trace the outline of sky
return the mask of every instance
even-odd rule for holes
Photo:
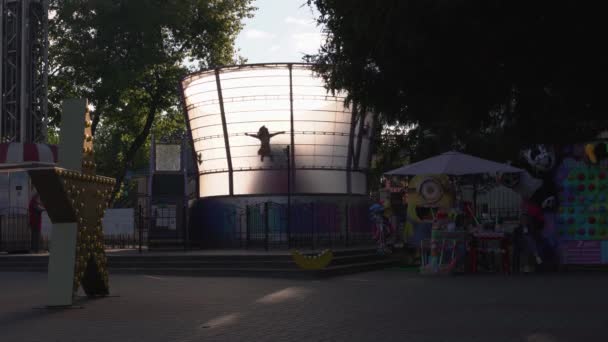
[[[236,47],[240,49],[239,54],[248,59],[248,63],[293,62],[302,62],[303,55],[317,52],[323,40],[320,27],[317,27],[314,21],[315,12],[306,4],[306,0],[256,0],[253,5],[259,9],[254,13],[254,17],[246,20],[244,28],[236,39]]]

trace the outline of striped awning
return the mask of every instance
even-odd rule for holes
[[[58,157],[57,159],[58,151],[56,145],[29,143],[2,143],[0,146],[0,164],[15,164],[27,162],[57,163]]]

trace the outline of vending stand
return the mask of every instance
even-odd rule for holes
[[[482,175],[491,175],[487,179],[499,174],[517,174],[525,171],[509,165],[483,159],[457,152],[449,152],[387,172],[386,175],[395,175],[411,177],[408,183],[408,197],[407,220],[404,230],[413,238],[409,241],[420,246],[421,274],[449,274],[457,271],[476,273],[481,261],[487,269],[510,272],[510,236],[503,231],[504,223],[497,219],[493,222],[484,222],[475,216],[475,190],[483,179]],[[473,203],[465,201],[462,195],[461,187],[466,184],[472,185],[474,189]]]

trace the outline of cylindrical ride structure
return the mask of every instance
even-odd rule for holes
[[[328,93],[322,79],[315,76],[309,64],[286,63],[244,65],[208,70],[189,75],[181,83],[188,124],[198,165],[198,184],[199,198],[192,208],[192,239],[205,239],[205,232],[214,229],[224,230],[226,234],[236,236],[242,246],[241,236],[251,236],[255,206],[268,202],[286,207],[289,194],[293,205],[276,219],[278,228],[268,227],[282,232],[280,240],[290,239],[286,232],[298,233],[297,227],[284,227],[288,221],[298,225],[298,206],[307,206],[313,221],[322,216],[324,221],[331,220],[326,208],[331,204],[338,206],[335,221],[326,228],[327,224],[310,223],[318,234],[326,230],[338,229],[344,238],[353,224],[362,224],[353,212],[367,205],[367,174],[371,158],[371,143],[373,132],[373,115],[353,105],[345,106],[346,93]],[[264,218],[259,222],[273,221],[272,214],[259,209]],[[315,205],[323,214],[314,214]],[[204,213],[211,210],[213,218]],[[213,240],[223,240],[214,235]],[[229,232],[235,229],[239,231],[234,234]],[[361,209],[365,217],[366,210]]]

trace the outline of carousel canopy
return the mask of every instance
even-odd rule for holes
[[[481,174],[510,173],[519,173],[524,171],[524,170],[505,164],[492,161],[453,151],[451,151],[411,164],[402,167],[385,173],[387,175],[398,175],[405,176],[442,174],[454,176]]]
[[[57,163],[57,146],[45,144],[27,143],[21,143],[16,142],[12,143],[0,143],[0,164],[10,164],[28,162],[36,162]]]
[[[58,159],[57,146],[44,144],[30,143],[22,143],[15,142],[11,143],[0,143],[0,172],[7,172],[26,171],[33,168],[41,168],[54,167]]]

